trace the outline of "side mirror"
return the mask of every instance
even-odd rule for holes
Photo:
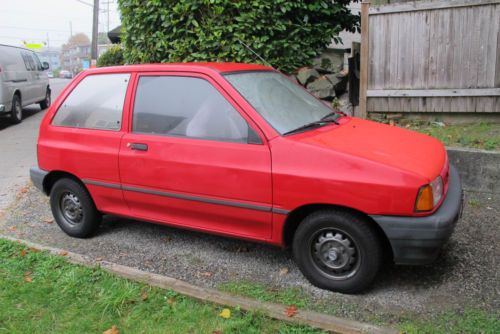
[[[50,67],[48,62],[43,62],[42,65],[42,69],[44,70],[48,70],[49,68]]]

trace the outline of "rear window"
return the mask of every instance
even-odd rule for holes
[[[90,75],[83,79],[73,90],[58,110],[53,120],[52,124],[56,126],[119,131],[121,127],[122,114],[125,96],[130,77],[130,74],[112,74]]]

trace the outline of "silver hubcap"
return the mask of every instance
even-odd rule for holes
[[[317,232],[311,240],[312,257],[315,264],[320,271],[331,279],[341,280],[351,277],[356,273],[359,268],[360,262],[360,256],[358,248],[351,237],[347,233],[332,229],[328,229]]]
[[[82,222],[83,216],[83,208],[78,197],[72,193],[68,192],[62,195],[60,202],[61,211],[68,222],[74,225]]]

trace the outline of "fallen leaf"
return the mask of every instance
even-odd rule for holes
[[[18,229],[14,226],[12,226],[8,228],[10,231],[15,231]]]
[[[26,250],[24,249],[23,248],[20,252],[20,256],[23,257],[26,255]]]
[[[53,224],[54,221],[52,220],[45,220],[44,223],[49,224]]]
[[[95,261],[99,262],[103,261],[103,257],[96,257]]]
[[[222,332],[218,330],[215,330],[211,333],[214,334],[222,334]]]
[[[175,298],[173,297],[171,297],[167,299],[167,303],[170,305],[174,305],[176,302]]]
[[[107,330],[102,333],[104,334],[119,334],[119,331],[115,325],[113,325],[112,328]]]
[[[212,277],[213,275],[213,273],[211,272],[204,272],[200,274],[203,276],[208,277]]]
[[[59,254],[61,256],[67,256],[68,254],[68,252],[64,250],[62,251],[60,251]]]
[[[19,190],[19,193],[24,193],[28,192],[28,187],[26,186],[22,188]]]
[[[225,307],[219,315],[221,317],[225,319],[229,319],[231,317],[231,313],[230,309],[226,308]]]
[[[20,240],[16,240],[17,243],[20,244],[21,244],[21,241]]]
[[[292,305],[288,307],[285,310],[285,314],[289,317],[294,317],[298,312],[298,311],[295,305]]]
[[[29,247],[29,250],[32,252],[37,253],[35,252],[40,252],[40,249],[33,247]]]
[[[24,281],[30,283],[32,282],[31,272],[25,272],[24,275]]]
[[[144,301],[148,299],[148,296],[147,291],[143,290],[141,292],[141,300]]]
[[[289,270],[287,267],[283,267],[285,268],[280,269],[279,275],[282,276],[288,274]]]

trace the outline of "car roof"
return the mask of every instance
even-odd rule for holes
[[[258,64],[233,63],[231,62],[187,62],[185,63],[161,63],[151,64],[129,65],[106,67],[96,68],[87,70],[84,72],[93,73],[116,73],[120,72],[163,71],[175,71],[202,72],[213,71],[221,73],[227,72],[250,71],[273,71],[274,68]]]

